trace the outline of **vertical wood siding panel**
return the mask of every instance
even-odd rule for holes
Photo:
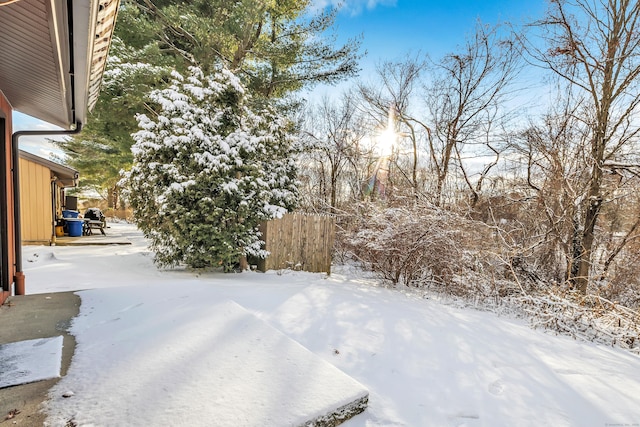
[[[52,204],[50,178],[51,174],[50,170],[43,166],[27,160],[20,159],[20,178],[21,192],[20,196],[21,206],[21,221],[22,239],[26,242],[36,242],[45,243],[49,241],[51,236],[52,208]]]

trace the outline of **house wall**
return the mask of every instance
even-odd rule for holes
[[[0,240],[2,244],[0,256],[2,260],[0,263],[0,273],[4,279],[0,291],[0,305],[11,294],[16,272],[15,263],[15,257],[13,203],[13,191],[11,171],[11,155],[12,151],[11,147],[12,125],[12,108],[2,91],[0,91],[0,118],[3,122],[4,132],[0,140],[0,162],[2,162],[0,169],[3,173],[4,177],[0,180],[0,184],[4,188],[0,188],[0,193],[5,200],[7,209],[4,215],[0,214],[0,220],[5,224],[1,224]]]
[[[50,244],[53,232],[53,199],[51,181],[51,172],[49,168],[31,161],[24,159],[20,159],[20,184],[21,230],[22,244]]]

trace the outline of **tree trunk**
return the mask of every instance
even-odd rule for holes
[[[450,160],[451,162],[452,151],[456,142],[455,135],[447,139],[447,144],[444,151],[442,159],[441,168],[438,172],[437,180],[436,199],[435,206],[442,207],[443,205],[443,197],[444,187],[448,174],[449,166]]]
[[[114,208],[116,207],[114,194],[116,190],[114,187],[111,187],[107,189],[107,207],[110,208]]]
[[[338,171],[336,165],[332,164],[331,175],[330,201],[331,205],[330,207],[331,213],[336,213],[337,197],[337,190],[336,190],[338,183]]]
[[[598,129],[592,150],[592,154],[594,161],[587,201],[588,205],[585,215],[581,239],[581,248],[578,261],[577,259],[578,269],[575,279],[574,285],[582,294],[586,294],[588,282],[590,277],[591,257],[593,249],[596,222],[598,218],[602,203],[601,186],[603,177],[602,170],[605,143],[604,138],[604,132]]]
[[[582,240],[583,234],[580,229],[580,219],[577,211],[572,219],[572,232],[571,251],[569,255],[569,263],[567,269],[567,280],[575,286],[575,278],[578,277],[579,267],[582,252],[583,252]]]
[[[586,213],[585,218],[584,228],[581,241],[581,248],[577,262],[578,268],[574,283],[575,287],[583,294],[586,294],[588,284],[590,275],[591,257],[593,251],[593,247],[595,231],[595,225],[598,217],[602,202],[602,197],[594,195],[589,198],[589,206]]]

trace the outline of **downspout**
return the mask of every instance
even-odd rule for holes
[[[75,75],[74,52],[73,27],[73,0],[67,0],[67,23],[69,34],[69,69],[70,83],[72,124],[75,124],[74,129],[66,130],[30,130],[18,131],[12,134],[12,171],[14,202],[14,238],[15,262],[16,272],[14,277],[15,289],[15,295],[25,295],[25,282],[24,273],[22,270],[22,246],[20,209],[19,160],[19,138],[22,136],[45,136],[68,135],[76,135],[82,130],[82,123],[76,120],[75,89]]]
[[[22,250],[21,221],[20,214],[21,210],[20,203],[20,187],[19,183],[20,179],[19,170],[19,138],[23,136],[41,136],[76,135],[82,130],[82,123],[77,122],[75,128],[70,130],[30,130],[18,131],[12,134],[12,173],[14,201],[14,225],[15,247],[15,263],[16,271],[14,279],[15,283],[15,295],[25,295],[24,274],[22,270]]]
[[[53,246],[56,244],[56,228],[57,202],[58,198],[57,191],[57,183],[56,185],[57,178],[55,175],[51,180],[50,185],[50,189],[52,197],[52,223],[50,224],[52,227],[52,233],[50,241],[50,245]]]
[[[5,140],[6,132],[5,119],[0,120],[0,201],[0,233],[4,238],[0,239],[0,274],[0,303],[7,296],[4,292],[11,291],[11,281],[9,275],[9,266],[8,262],[9,256],[8,237],[9,227],[8,186],[7,173],[8,157],[7,144]]]

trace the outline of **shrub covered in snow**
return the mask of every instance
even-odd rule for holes
[[[296,197],[295,166],[290,154],[293,140],[290,134],[288,121],[267,107],[257,112],[247,105],[248,96],[237,77],[224,68],[207,77],[197,68],[191,68],[186,77],[174,72],[171,84],[167,89],[152,91],[150,99],[160,107],[156,117],[141,115],[137,118],[141,130],[134,134],[134,165],[128,175],[130,200],[138,226],[150,240],[156,263],[161,266],[173,266],[182,263],[195,268],[222,266],[227,272],[245,255],[264,256],[257,228],[259,222],[281,216],[295,205]]]
[[[585,295],[572,291],[567,291],[559,287],[553,287],[546,290],[538,289],[534,294],[518,296],[515,301],[524,311],[531,321],[534,327],[542,327],[579,339],[598,342],[627,349],[640,355],[640,314],[633,310],[594,294]]]
[[[490,230],[477,222],[468,220],[453,213],[424,206],[380,208],[374,204],[366,204],[345,223],[343,218],[342,230],[338,235],[338,244],[354,258],[392,284],[437,289],[453,294],[467,294],[475,291],[475,281],[462,280],[472,274],[496,277],[496,272],[505,270],[497,258],[493,255],[491,234]],[[487,286],[483,293],[496,292],[495,286]],[[474,291],[465,289],[469,286],[474,286]]]

